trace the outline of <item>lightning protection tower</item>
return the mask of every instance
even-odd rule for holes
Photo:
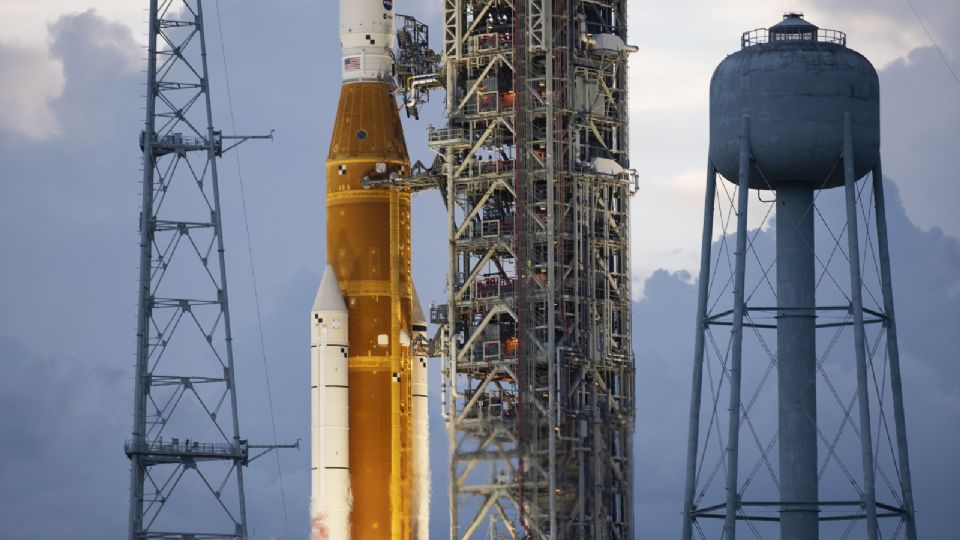
[[[439,156],[431,170],[440,178],[448,212],[449,263],[447,304],[431,309],[432,321],[444,326],[443,406],[450,442],[450,538],[634,538],[632,440],[634,421],[634,360],[631,343],[628,198],[634,190],[635,174],[628,169],[626,56],[636,48],[626,45],[626,1],[445,0],[442,63],[445,78],[447,127],[428,130],[429,143]]]
[[[879,85],[876,71],[865,57],[847,47],[844,33],[818,28],[792,12],[777,25],[743,34],[741,50],[725,58],[711,79],[710,136],[686,480],[683,538],[771,538],[814,540],[818,538],[916,538],[879,147]],[[764,248],[762,231],[748,232],[748,194],[756,189],[759,209],[776,213],[775,248]],[[719,247],[713,248],[715,222],[723,228]],[[830,213],[844,215],[838,225]]]
[[[132,466],[128,539],[246,538],[247,531],[242,470],[251,459],[249,449],[272,447],[250,445],[240,437],[216,158],[243,140],[262,137],[224,136],[212,126],[202,0],[150,0],[145,130],[140,135],[143,175],[140,227],[140,271],[133,431],[124,448]]]

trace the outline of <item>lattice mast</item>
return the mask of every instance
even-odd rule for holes
[[[273,446],[252,446],[240,437],[217,165],[218,156],[244,140],[261,136],[224,136],[213,127],[202,0],[150,0],[149,16],[146,119],[140,138],[143,170],[138,317],[133,432],[124,447],[132,465],[128,536],[131,540],[153,538],[246,538],[247,530],[242,470],[251,459],[249,449]],[[200,511],[203,496],[213,512]],[[225,149],[224,140],[235,141]]]
[[[447,207],[450,251],[448,304],[431,310],[432,321],[444,325],[443,409],[451,447],[451,537],[465,538],[481,532],[488,537],[575,538],[633,538],[631,444],[634,402],[634,369],[630,335],[629,200],[635,175],[627,168],[626,54],[634,49],[626,45],[626,2],[622,0],[579,2],[480,0],[445,0],[443,66],[446,79],[448,127],[429,131],[430,146],[441,156],[431,170],[441,171]]]

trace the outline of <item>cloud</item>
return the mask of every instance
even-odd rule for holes
[[[50,54],[62,63],[67,83],[61,96],[54,104],[54,109],[61,123],[72,132],[81,132],[105,144],[123,137],[129,141],[131,134],[118,131],[115,127],[127,121],[142,120],[142,103],[135,99],[142,93],[144,49],[134,40],[131,29],[119,23],[107,20],[91,9],[81,13],[65,15],[50,25]],[[129,91],[131,84],[136,84],[139,91]]]
[[[955,30],[960,19],[960,3],[938,0],[917,0],[879,3],[871,0],[848,0],[841,2],[826,0],[808,0],[809,5],[816,10],[810,12],[811,16],[822,13],[828,22],[813,21],[826,27],[836,28],[847,32],[850,46],[862,51],[873,60],[878,69],[905,56],[911,50],[930,45],[930,38],[925,30],[924,26],[948,55],[952,55],[955,61],[960,55],[960,37]],[[917,14],[922,19],[922,24],[917,19]]]
[[[5,437],[0,438],[0,474],[9,488],[0,493],[0,529],[10,539],[97,538],[116,537],[126,524],[124,509],[127,503],[128,467],[122,453],[122,442],[129,427],[129,415],[117,412],[129,410],[132,387],[124,369],[92,365],[80,358],[44,355],[9,337],[0,336],[0,426]]]
[[[632,294],[635,300],[642,298],[646,285],[645,281],[657,270],[688,272],[699,267],[703,220],[703,208],[706,189],[706,168],[686,170],[669,177],[652,177],[641,183],[639,190],[631,200],[631,231],[633,235],[631,270],[633,275]],[[727,212],[728,198],[736,196],[736,186],[718,175],[713,235],[714,240],[725,234],[733,234],[736,229],[736,216]],[[748,200],[748,230],[753,231],[766,227],[773,218],[772,205],[753,191]],[[670,234],[657,235],[644,232],[664,228],[670,229]],[[764,194],[772,200],[772,195]]]
[[[944,148],[960,148],[960,87],[946,68],[940,55],[931,47],[922,47],[912,51],[905,57],[892,62],[880,72],[881,92],[881,136],[885,173],[896,180],[901,188],[904,204],[911,219],[923,228],[939,227],[954,237],[960,237],[960,215],[956,211],[956,201],[960,200],[960,175],[953,156]],[[960,46],[957,53],[953,58],[960,59]]]
[[[0,87],[0,132],[5,132],[10,135],[22,135],[34,140],[42,140],[58,135],[62,129],[51,107],[51,102],[62,94],[64,79],[60,63],[53,59],[43,50],[39,48],[0,42],[0,70],[4,75],[4,82]]]
[[[14,1],[0,2],[0,34],[7,39],[32,46],[43,46],[47,37],[46,30],[48,25],[59,18],[65,13],[70,13],[89,5],[95,4],[99,12],[105,14],[112,20],[122,21],[126,26],[133,28],[146,28],[146,4],[139,2],[131,2],[127,0],[100,0],[85,2],[74,0],[43,0],[41,1]],[[145,44],[145,32],[138,33]]]
[[[0,41],[0,69],[4,74],[5,82],[0,88],[0,131],[14,136],[24,135],[33,140],[45,140],[62,134],[64,121],[84,122],[89,130],[95,130],[102,122],[102,118],[88,116],[85,111],[97,111],[101,114],[110,114],[110,108],[94,102],[112,94],[102,86],[117,73],[139,72],[142,53],[129,28],[119,23],[106,21],[92,9],[82,13],[62,16],[49,25],[50,42],[48,46]],[[84,92],[64,99],[65,91]],[[64,103],[72,105],[73,109],[64,110]],[[70,87],[65,86],[69,78]]]

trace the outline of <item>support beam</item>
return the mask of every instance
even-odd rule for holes
[[[917,534],[907,438],[896,319],[894,309],[891,267],[883,182],[882,166],[879,160],[872,173],[881,282],[887,337],[887,351],[890,371],[899,467],[899,481],[903,498],[907,540],[917,540]]]
[[[857,386],[858,392],[862,466],[864,482],[863,493],[863,509],[866,516],[867,540],[878,540],[878,528],[875,493],[875,469],[872,445],[872,435],[868,370],[862,296],[861,270],[859,248],[857,200],[851,113],[845,113],[844,117],[843,154],[850,282],[851,290],[851,309],[854,320],[854,334],[856,358]]]
[[[713,225],[716,194],[716,170],[708,157],[704,212],[703,230],[701,244],[700,269],[698,287],[698,302],[694,350],[693,377],[689,418],[688,447],[686,466],[686,479],[684,499],[684,517],[681,540],[692,540],[694,500],[697,481],[696,473],[699,444],[700,412],[702,397],[703,371],[707,309],[709,294]]]
[[[731,353],[729,370],[730,384],[726,490],[726,504],[724,526],[724,539],[735,540],[736,532],[736,514],[739,508],[738,483],[740,412],[743,327],[743,321],[745,314],[745,275],[747,240],[747,227],[749,183],[751,163],[750,138],[750,115],[743,115],[741,119],[739,172],[738,211],[736,238],[733,327],[731,333]]]

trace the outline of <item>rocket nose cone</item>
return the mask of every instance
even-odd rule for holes
[[[347,312],[347,307],[340,289],[334,269],[330,265],[326,265],[322,278],[316,294],[315,300],[312,309],[313,312]]]

